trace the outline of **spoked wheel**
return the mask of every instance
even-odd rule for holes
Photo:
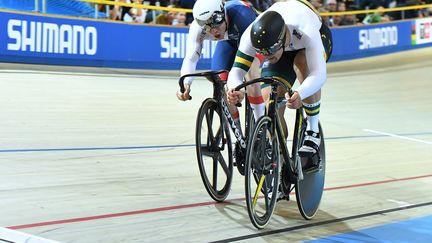
[[[228,195],[230,190],[233,174],[232,147],[230,135],[229,131],[226,126],[225,119],[221,114],[216,101],[210,98],[204,101],[198,112],[196,127],[196,148],[198,164],[202,180],[207,191],[214,200],[220,202],[224,201]]]
[[[325,157],[325,148],[324,137],[321,125],[319,125],[321,140],[319,155],[312,158],[302,158],[302,160],[309,159],[313,159],[315,163],[320,163],[315,169],[308,171],[303,171],[303,179],[298,179],[295,189],[298,207],[301,214],[305,219],[311,219],[316,213],[318,209],[322,196],[324,187],[326,158]],[[300,147],[304,138],[304,128],[301,133],[300,141],[298,147]],[[296,156],[298,160],[301,157]],[[301,162],[305,164],[305,161]]]
[[[280,172],[280,163],[279,142],[269,117],[261,117],[256,124],[255,128],[251,135],[248,145],[245,167],[245,191],[247,208],[250,219],[254,226],[260,229],[265,227],[269,221],[273,213],[276,203],[277,198]]]

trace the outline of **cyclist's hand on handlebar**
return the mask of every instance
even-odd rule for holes
[[[190,85],[185,84],[184,87],[185,85],[185,91],[186,92],[182,93],[179,91],[178,90],[176,94],[178,99],[182,101],[186,101],[190,99]]]
[[[242,102],[242,101],[244,97],[244,93],[241,91],[235,91],[234,89],[230,89],[227,91],[227,95],[228,103],[234,105],[235,105]]]
[[[293,95],[291,97],[288,92],[285,93],[285,97],[287,100],[287,107],[291,109],[297,109],[301,107],[302,105],[302,100],[300,96],[297,91],[294,91]]]

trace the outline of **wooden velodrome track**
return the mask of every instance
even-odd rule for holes
[[[180,103],[175,96],[178,79],[174,76],[149,75],[138,72],[119,70],[66,69],[32,66],[2,64],[0,70],[0,224],[0,242],[20,242],[5,236],[5,230],[12,234],[17,231],[61,242],[207,242],[214,241],[229,242],[239,240],[251,242],[299,242],[425,216],[432,215],[432,116],[429,111],[432,103],[432,48],[379,57],[329,64],[329,76],[324,88],[321,116],[326,138],[327,166],[325,190],[319,212],[313,220],[305,221],[298,212],[294,195],[291,202],[279,202],[270,224],[263,230],[257,231],[250,223],[245,206],[243,177],[236,172],[231,193],[226,203],[214,203],[207,194],[202,184],[196,162],[194,143],[195,117],[201,101],[211,95],[210,84],[202,79],[195,80],[192,90],[193,101]]]

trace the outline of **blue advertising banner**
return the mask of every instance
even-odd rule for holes
[[[51,17],[37,15],[0,12],[0,61],[7,62],[18,62],[61,65],[99,66],[110,67],[152,69],[179,69],[185,53],[187,35],[188,29],[171,27],[128,24],[117,22],[109,22]],[[198,66],[204,69],[209,67],[212,51],[215,46],[215,42],[204,41],[203,54]]]
[[[118,22],[44,16],[33,14],[0,11],[0,62],[12,62],[42,64],[126,68],[169,70],[179,70],[186,51],[187,28],[182,28],[133,24]],[[330,61],[347,60],[383,54],[428,46],[432,46],[432,18],[421,19],[372,25],[355,26],[331,29],[333,36],[333,52]],[[209,69],[211,59],[216,42],[205,41],[203,45],[202,57],[198,65],[197,69]]]
[[[346,60],[394,52],[410,49],[411,47],[411,21],[407,21],[403,22],[392,22],[387,24],[355,26],[343,28],[333,28],[332,30],[334,45],[333,53],[331,60],[333,61]]]

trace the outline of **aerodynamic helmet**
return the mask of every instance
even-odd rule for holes
[[[271,55],[273,54],[285,45],[286,33],[286,29],[285,22],[281,15],[277,12],[273,11],[266,11],[253,23],[250,34],[251,41],[253,46],[258,53],[265,55]]]
[[[193,16],[197,23],[201,26],[208,27],[212,28],[220,25],[224,22],[225,18],[224,5],[222,0],[197,0],[193,8]]]

